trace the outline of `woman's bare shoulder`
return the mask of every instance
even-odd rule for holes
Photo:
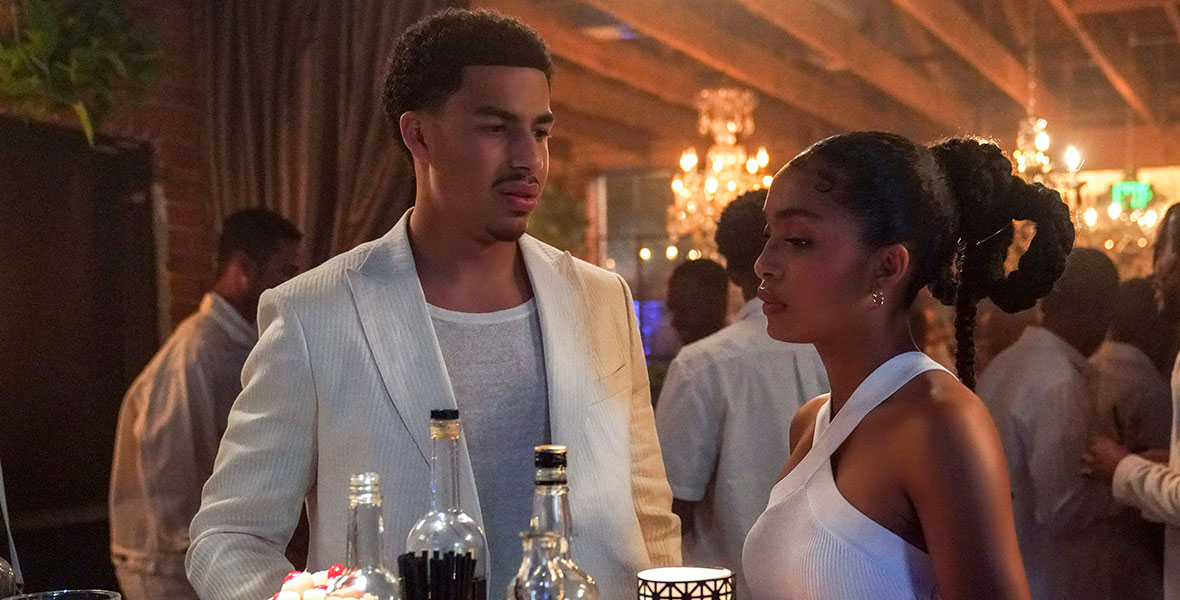
[[[960,480],[967,478],[990,480],[1006,472],[1002,444],[988,410],[976,395],[947,372],[933,371],[921,375],[897,393],[901,406],[897,414],[894,443],[897,452],[909,458],[905,463],[913,476],[909,480],[931,482],[937,486],[946,483],[948,479]]]
[[[813,432],[816,418],[821,406],[829,399],[829,394],[823,394],[807,402],[796,412],[791,421],[789,435],[790,448],[792,453],[800,442],[810,439]]]

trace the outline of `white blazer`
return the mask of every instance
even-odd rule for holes
[[[202,506],[192,523],[186,574],[203,600],[258,599],[273,595],[291,566],[282,555],[305,500],[311,523],[310,569],[322,569],[345,558],[348,475],[366,471],[379,472],[385,503],[386,561],[402,552],[405,534],[428,507],[430,409],[457,407],[418,277],[407,235],[408,212],[387,235],[336,257],[262,296],[258,316],[261,338],[242,371],[243,390],[233,407],[213,472],[203,491]],[[634,598],[636,571],[680,562],[680,535],[655,431],[644,358],[629,291],[621,277],[574,258],[526,235],[519,242],[540,313],[553,442],[569,445],[570,508],[576,530],[574,558],[597,579],[604,599]],[[461,500],[469,515],[483,523],[466,445],[462,446]],[[490,598],[500,597],[502,590],[490,590]]]

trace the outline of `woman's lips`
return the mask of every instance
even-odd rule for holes
[[[761,290],[757,295],[763,302],[762,310],[767,316],[780,313],[784,311],[786,306],[774,296],[765,290]]]

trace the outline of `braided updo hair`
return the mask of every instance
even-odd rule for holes
[[[834,194],[833,199],[851,213],[861,226],[862,241],[870,250],[897,243],[905,244],[911,256],[911,272],[902,303],[908,307],[922,288],[927,287],[935,298],[956,308],[956,368],[961,382],[974,389],[974,325],[977,303],[987,297],[1008,313],[1032,308],[1038,299],[1047,295],[1064,270],[1066,257],[1074,245],[1074,230],[1068,209],[1057,192],[1038,184],[1029,184],[1013,174],[1012,164],[995,143],[977,138],[953,138],[925,147],[893,133],[855,132],[830,137],[813,145],[791,161],[788,166],[807,165]],[[1005,275],[1004,264],[1014,237],[1013,220],[1033,221],[1037,232],[1015,270]]]

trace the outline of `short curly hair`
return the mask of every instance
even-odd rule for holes
[[[728,204],[721,214],[714,238],[719,252],[725,258],[727,270],[733,273],[745,273],[754,278],[754,264],[761,253],[765,242],[764,234],[767,224],[762,210],[768,193],[766,188],[745,192]]]
[[[544,42],[536,32],[520,20],[489,10],[468,10],[451,8],[433,14],[412,25],[399,38],[386,69],[382,97],[385,113],[399,141],[401,137],[399,123],[401,115],[410,110],[433,110],[439,108],[451,94],[461,87],[465,66],[508,66],[532,68],[542,71],[548,80],[552,79],[552,59]]]

